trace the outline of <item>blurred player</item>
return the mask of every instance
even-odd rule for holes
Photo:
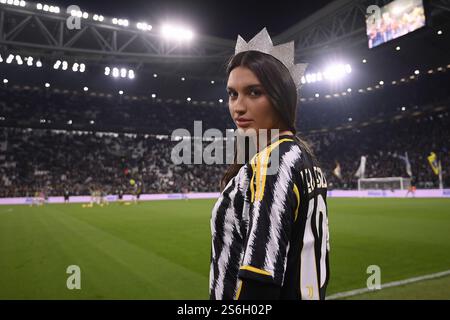
[[[64,203],[69,203],[69,199],[70,195],[69,189],[66,187],[64,190]]]

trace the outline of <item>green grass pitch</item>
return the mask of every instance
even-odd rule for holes
[[[114,204],[104,207],[82,208],[81,204],[49,205],[42,207],[14,206],[0,206],[0,299],[208,299],[208,287],[210,246],[210,216],[215,200],[175,200],[146,202],[129,206]],[[340,292],[366,287],[368,265],[378,265],[381,269],[381,282],[385,283],[438,272],[450,269],[450,199],[333,199],[328,200],[331,243],[331,277],[328,289],[328,295]],[[366,299],[427,298],[450,299],[450,278],[447,277],[366,294],[359,297]],[[78,265],[81,270],[81,290],[68,290],[66,286],[67,275],[66,270],[69,265]]]

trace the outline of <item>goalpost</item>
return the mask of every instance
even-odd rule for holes
[[[379,178],[362,178],[358,179],[358,190],[393,190],[398,189],[403,190],[408,189],[411,185],[411,178],[397,177],[381,177]]]

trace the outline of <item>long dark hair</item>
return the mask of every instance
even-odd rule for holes
[[[245,67],[252,71],[259,80],[267,93],[272,105],[278,113],[285,126],[294,133],[294,138],[299,145],[302,151],[308,154],[314,164],[318,163],[310,146],[306,141],[298,136],[295,123],[296,117],[297,101],[297,89],[288,69],[279,60],[268,54],[257,51],[250,50],[233,55],[227,65],[226,73],[228,77],[233,69],[240,66]],[[236,175],[243,164],[237,163],[237,159],[236,144],[235,145],[235,154],[234,163],[230,165],[221,180],[220,189],[222,191],[231,179]]]

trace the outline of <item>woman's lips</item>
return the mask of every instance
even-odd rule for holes
[[[237,118],[236,123],[239,127],[248,127],[252,121],[253,120],[242,119],[238,119]]]

